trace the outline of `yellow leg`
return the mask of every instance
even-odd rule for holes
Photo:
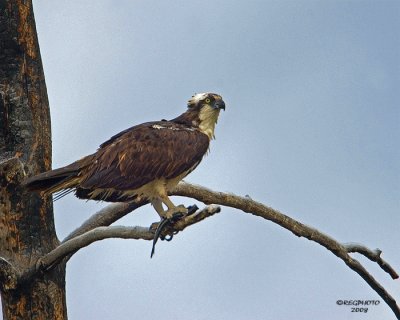
[[[165,211],[162,205],[162,201],[158,198],[151,200],[152,207],[153,206],[161,218],[165,217]]]
[[[186,207],[182,205],[176,206],[174,205],[167,195],[161,195],[160,198],[156,198],[151,201],[152,205],[160,216],[162,218],[168,219],[172,217],[175,213],[181,213],[185,215],[188,211]],[[166,205],[168,209],[164,210],[162,203]]]

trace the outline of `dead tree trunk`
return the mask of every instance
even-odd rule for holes
[[[38,258],[55,248],[59,243],[55,231],[52,204],[49,198],[44,200],[32,193],[25,192],[20,183],[25,174],[31,175],[51,169],[51,140],[49,107],[31,0],[0,0],[0,286],[4,319],[66,319],[65,288],[65,264],[60,264],[50,272],[41,273],[31,277],[21,276],[34,265]]]

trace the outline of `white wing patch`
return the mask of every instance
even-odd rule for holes
[[[164,126],[156,124],[154,125],[151,126],[151,127],[158,130],[165,129],[167,129],[175,131],[194,131],[197,129],[192,127],[185,128],[181,128],[170,126]]]
[[[152,128],[157,129],[163,129],[168,128],[160,125],[153,125]]]

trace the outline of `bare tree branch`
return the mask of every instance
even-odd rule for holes
[[[108,227],[97,227],[87,232],[64,242],[45,256],[38,260],[37,267],[38,270],[46,270],[52,268],[54,264],[68,256],[72,255],[80,249],[85,247],[96,241],[98,241],[109,238],[137,239],[152,240],[154,235],[148,228],[136,226],[132,227],[122,226],[110,226]]]
[[[79,227],[72,232],[62,241],[63,243],[73,238],[91,230],[98,227],[104,226],[108,226],[123,217],[127,214],[148,203],[148,200],[143,200],[139,202],[119,203],[115,203],[107,206],[94,214],[88,219]]]
[[[372,261],[377,262],[380,267],[385,271],[390,274],[390,275],[393,279],[397,279],[400,277],[397,273],[386,261],[381,258],[381,253],[383,252],[379,249],[372,250],[368,248],[363,245],[354,243],[346,243],[348,244],[343,244],[343,245],[346,249],[348,253],[358,253],[363,255]]]
[[[138,239],[149,240],[153,240],[155,229],[137,226],[132,227],[120,226],[103,227],[98,227],[65,241],[56,248],[38,260],[35,267],[36,271],[43,270],[47,270],[51,268],[66,257],[70,258],[78,250],[87,246],[94,242],[109,238]],[[165,234],[172,231],[175,233],[182,231],[187,227],[203,220],[221,211],[220,206],[210,205],[192,215],[186,216],[175,223],[172,230],[165,230]]]
[[[373,251],[361,245],[347,244],[342,244],[329,236],[286,215],[278,211],[253,200],[249,197],[242,197],[232,194],[213,191],[204,187],[183,182],[181,182],[170,195],[184,196],[196,199],[206,204],[217,204],[234,208],[244,211],[271,221],[290,231],[298,237],[304,237],[321,245],[330,251],[343,261],[350,268],[362,277],[370,286],[373,290],[377,292],[399,318],[400,316],[400,309],[395,300],[371,274],[362,266],[360,262],[350,256],[350,253],[356,252],[362,254],[372,261],[376,262],[385,271],[394,279],[398,278],[398,274],[394,270],[387,262],[380,258],[380,250]],[[105,208],[73,232],[67,239],[71,239],[75,234],[79,234],[84,230],[92,229],[104,225],[112,223],[128,213],[130,206],[134,209],[139,205],[131,202],[131,204],[117,204]]]
[[[274,222],[293,233],[299,237],[304,237],[321,245],[330,251],[345,262],[350,268],[361,276],[370,286],[373,290],[377,292],[399,318],[400,318],[400,309],[395,300],[358,261],[354,259],[349,255],[346,247],[327,235],[313,228],[303,224],[294,219],[287,216],[278,211],[253,200],[249,197],[242,197],[231,194],[220,192],[216,192],[204,187],[187,183],[180,183],[172,193],[176,195],[194,198],[207,204],[213,203],[239,209],[252,214]],[[388,268],[385,267],[384,271],[388,272]],[[389,264],[385,263],[386,266]]]

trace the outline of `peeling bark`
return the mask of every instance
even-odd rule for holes
[[[65,292],[65,265],[61,265],[49,273],[42,274],[30,279],[23,279],[18,276],[26,270],[40,257],[54,249],[59,243],[55,232],[52,203],[49,199],[42,199],[36,194],[27,193],[20,184],[24,177],[51,169],[51,133],[49,107],[31,0],[0,0],[0,256],[2,260],[0,267],[0,285],[4,319],[66,319]]]

